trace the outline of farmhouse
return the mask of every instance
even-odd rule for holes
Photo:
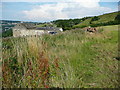
[[[27,36],[37,35],[48,34],[55,34],[59,32],[63,31],[62,28],[50,27],[36,27],[35,24],[31,23],[19,23],[14,27],[13,28],[13,35],[14,37]]]

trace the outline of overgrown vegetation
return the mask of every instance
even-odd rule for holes
[[[2,83],[3,87],[12,88],[16,88],[20,87],[25,88],[43,88],[41,87],[50,88],[56,87],[69,88],[117,88],[119,84],[118,81],[118,63],[119,61],[115,58],[118,57],[118,32],[117,30],[118,26],[108,26],[106,27],[98,27],[99,31],[98,33],[92,34],[86,33],[81,30],[75,30],[67,31],[63,33],[54,35],[45,35],[41,37],[31,37],[11,38],[7,39],[7,38],[3,40],[3,45],[2,52],[3,50],[3,55],[2,59],[3,59],[2,65],[3,79]]]

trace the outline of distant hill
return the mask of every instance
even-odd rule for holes
[[[120,18],[120,12],[112,12],[114,13],[109,13],[102,15],[91,17],[85,17],[80,19],[76,19],[62,20],[57,20],[52,22],[58,26],[58,27],[62,27],[64,30],[68,30],[76,28],[81,28],[89,26],[93,27],[102,26],[112,25],[116,25],[120,24],[120,20],[119,22]]]
[[[8,20],[0,20],[1,25],[2,24],[13,23],[20,23],[22,21],[18,21]]]
[[[24,22],[29,23],[40,23],[38,22],[33,22],[25,21],[21,21],[9,20],[0,20],[1,25],[2,24],[15,23],[20,23]]]

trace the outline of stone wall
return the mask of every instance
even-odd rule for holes
[[[26,36],[37,35],[41,35],[45,33],[44,30],[13,30],[13,36],[16,37]]]

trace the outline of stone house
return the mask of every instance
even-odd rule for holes
[[[14,27],[13,28],[13,36],[15,37],[28,36],[36,35],[49,34],[55,34],[59,32],[63,31],[62,28],[50,27],[36,27],[35,24],[31,23],[19,23]]]

